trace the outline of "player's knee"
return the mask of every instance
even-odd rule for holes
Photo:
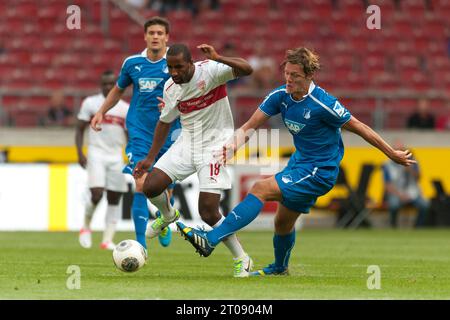
[[[135,191],[138,192],[143,192],[145,185],[146,175],[144,175],[136,179],[135,180]]]
[[[221,217],[221,216],[218,209],[216,204],[211,202],[201,202],[203,203],[199,203],[199,209],[198,207],[200,217],[201,217],[204,222],[211,226],[215,225]]]
[[[120,201],[120,199],[122,194],[117,192],[112,193],[108,192],[107,195],[107,200],[108,204],[113,205],[118,205]]]
[[[164,190],[165,189],[161,189],[152,179],[145,179],[145,180],[142,185],[142,191],[146,196],[146,197],[150,199],[159,196]]]
[[[91,192],[91,202],[95,205],[97,205],[100,201],[103,195],[103,192],[99,192],[95,191],[97,192]]]
[[[279,215],[276,215],[274,220],[274,224],[275,230],[277,234],[284,234],[282,235],[292,232],[293,229],[295,224],[295,219],[293,222],[289,219],[286,219],[286,218]]]
[[[254,195],[260,199],[265,200],[267,196],[267,194],[265,184],[263,181],[257,181],[252,187],[249,192],[250,193]]]

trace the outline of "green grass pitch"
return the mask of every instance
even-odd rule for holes
[[[232,278],[232,259],[225,247],[221,244],[209,258],[200,258],[188,242],[175,233],[170,247],[162,248],[156,240],[149,242],[149,262],[139,272],[128,274],[114,268],[111,252],[98,249],[101,233],[94,233],[94,246],[89,251],[78,246],[77,233],[0,232],[0,299],[278,299],[450,299],[450,230],[358,230],[354,231],[332,230],[310,230],[298,231],[296,245],[291,255],[290,276],[236,279]],[[246,250],[252,257],[257,268],[273,261],[272,232],[241,232],[239,236]],[[372,275],[367,272],[370,265],[377,265],[380,269],[381,288],[369,290],[367,286],[368,278]],[[80,289],[67,289],[67,282],[71,274],[66,272],[71,264],[80,267]],[[117,233],[116,241],[134,237],[132,233]]]

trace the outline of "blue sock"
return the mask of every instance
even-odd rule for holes
[[[255,219],[260,212],[262,208],[264,203],[252,194],[248,194],[244,200],[240,203],[227,215],[225,219],[220,226],[207,233],[207,238],[209,243],[214,246],[218,244],[221,240],[230,235],[241,229],[247,225]]]
[[[145,248],[147,248],[145,234],[148,220],[149,216],[149,213],[147,205],[147,198],[143,193],[135,192],[132,207],[132,215],[134,223],[136,236],[136,240]]]
[[[296,234],[295,230],[289,234],[285,235],[280,235],[274,234],[273,241],[275,260],[275,266],[284,269],[288,267],[291,251],[294,246],[295,242]]]
[[[173,208],[175,200],[174,198],[173,193],[170,199],[170,203]]]

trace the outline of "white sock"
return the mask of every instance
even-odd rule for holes
[[[237,234],[233,234],[222,240],[222,241],[232,254],[234,259],[240,259],[247,255],[246,254],[236,235]],[[221,218],[216,224],[212,226],[212,228],[216,228],[220,226],[225,219],[225,217],[221,215]]]
[[[90,229],[90,226],[93,215],[97,206],[92,203],[93,202],[89,200],[86,205],[85,210],[84,220],[83,229],[88,230]]]
[[[113,240],[115,233],[117,224],[120,218],[120,206],[118,205],[109,205],[108,203],[105,219],[105,228],[103,234],[103,238],[102,243],[109,242],[113,242]]]
[[[155,218],[157,217],[156,214],[159,209],[152,203],[151,203],[149,199],[147,199],[147,206],[149,210],[151,217]]]
[[[158,208],[162,215],[165,221],[172,221],[175,216],[175,210],[172,206],[169,199],[167,190],[166,190],[158,196],[155,197],[150,199],[153,204]]]

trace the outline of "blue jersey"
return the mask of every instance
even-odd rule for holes
[[[351,114],[345,107],[341,105],[337,99],[321,88],[311,83],[308,94],[304,96],[301,100],[296,101],[290,94],[286,92],[286,86],[284,85],[272,91],[265,99],[259,107],[262,112],[269,116],[273,116],[280,113],[283,121],[285,125],[293,136],[293,140],[296,150],[291,159],[293,161],[297,163],[312,164],[318,167],[325,167],[329,166],[338,167],[344,153],[344,149],[340,129],[346,122],[350,120]]]
[[[145,156],[151,147],[155,128],[160,116],[157,97],[163,97],[163,90],[165,82],[170,78],[165,57],[157,61],[153,62],[147,58],[147,49],[140,54],[128,57],[123,63],[117,83],[118,88],[124,89],[133,83],[133,93],[126,121],[129,138],[129,142],[127,148],[127,153],[140,154],[139,157]],[[169,135],[165,144],[160,152],[165,152],[174,141],[172,134],[174,130],[181,128],[178,118],[172,125]]]

